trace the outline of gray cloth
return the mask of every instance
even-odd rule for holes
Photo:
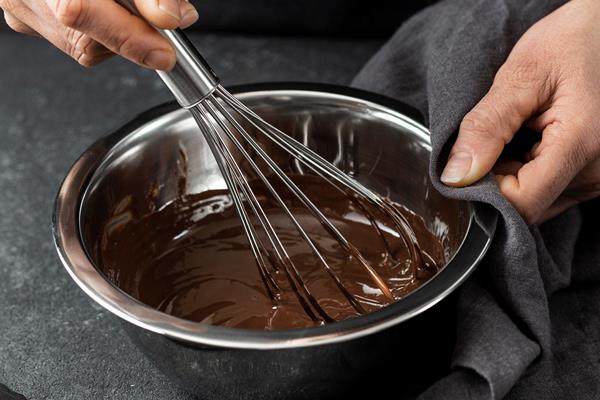
[[[354,81],[354,85],[400,99],[416,107],[425,115],[431,130],[433,149],[430,172],[437,189],[448,197],[480,201],[493,205],[502,216],[491,248],[475,276],[462,287],[459,294],[457,339],[450,373],[421,395],[422,399],[600,399],[600,320],[598,313],[600,297],[600,238],[593,212],[599,206],[597,201],[572,209],[539,227],[529,228],[501,194],[491,176],[469,188],[451,189],[441,184],[439,177],[455,134],[462,118],[488,90],[495,74],[520,36],[533,24],[563,3],[559,0],[447,0],[430,7],[406,22],[366,66]]]
[[[0,384],[0,400],[27,400],[23,396],[12,391],[4,385]]]

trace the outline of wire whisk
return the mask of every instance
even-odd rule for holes
[[[333,320],[307,285],[270,220],[239,161],[240,158],[266,189],[271,198],[284,213],[316,259],[357,313],[364,314],[366,310],[361,303],[344,285],[340,277],[331,267],[323,253],[301,224],[274,185],[272,180],[277,180],[314,216],[325,230],[351,258],[359,263],[388,303],[394,302],[395,298],[388,284],[365,257],[359,251],[272,158],[261,144],[266,139],[274,144],[317,175],[326,180],[351,199],[370,221],[376,236],[383,241],[391,256],[391,250],[377,222],[364,204],[368,204],[387,217],[407,249],[414,269],[422,263],[422,255],[408,221],[390,202],[370,190],[307,147],[268,123],[246,106],[219,84],[219,79],[196,49],[180,30],[160,31],[173,45],[177,53],[177,63],[172,71],[157,71],[180,105],[191,112],[211,150],[224,179],[246,235],[266,292],[275,304],[280,300],[281,289],[274,277],[275,271],[282,271],[305,311],[314,321],[322,323]],[[135,8],[129,0],[121,0],[123,4],[135,13]]]

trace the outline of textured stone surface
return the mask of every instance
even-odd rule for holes
[[[188,395],[177,390],[135,349],[122,331],[116,318],[91,302],[71,280],[61,265],[52,244],[50,223],[54,197],[67,170],[81,152],[95,140],[147,108],[170,99],[170,95],[151,71],[144,71],[121,60],[113,60],[93,70],[85,70],[41,40],[1,32],[0,37],[0,382],[31,399],[189,399]],[[375,40],[362,42],[337,40],[250,37],[202,35],[196,42],[227,84],[274,80],[300,80],[346,84],[379,45]]]

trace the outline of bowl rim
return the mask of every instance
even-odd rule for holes
[[[100,139],[90,146],[73,164],[62,183],[56,198],[52,222],[52,228],[54,243],[62,264],[79,287],[99,305],[123,319],[148,331],[193,344],[229,348],[265,350],[313,346],[350,340],[374,333],[405,321],[429,309],[453,292],[475,269],[489,248],[497,222],[497,211],[484,203],[467,202],[472,212],[467,231],[462,243],[450,261],[434,277],[403,299],[372,313],[347,320],[316,327],[273,331],[249,330],[216,326],[189,321],[159,311],[133,298],[114,285],[93,265],[82,243],[79,227],[80,204],[93,174],[113,147],[126,137],[155,119],[180,109],[174,101],[154,107],[141,114],[111,134]],[[228,89],[236,95],[267,91],[271,93],[316,92],[321,95],[340,96],[366,103],[401,117],[428,136],[430,131],[422,125],[423,118],[417,110],[397,100],[362,90],[335,85],[292,82],[276,82],[234,86]]]

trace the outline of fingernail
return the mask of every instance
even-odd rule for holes
[[[167,51],[163,50],[151,50],[146,56],[143,61],[143,64],[151,68],[161,70],[167,70],[172,66],[173,62],[173,58],[171,53]]]
[[[196,9],[192,6],[184,13],[184,14],[181,20],[181,24],[180,24],[182,28],[186,28],[190,26],[195,23],[198,19],[199,15]]]
[[[158,0],[158,8],[165,13],[179,20],[181,19],[181,14],[179,4],[180,3],[176,0]]]
[[[470,153],[466,152],[457,152],[452,155],[448,161],[445,167],[441,176],[441,181],[447,184],[453,184],[461,182],[468,174],[471,168],[472,161],[472,157]]]

